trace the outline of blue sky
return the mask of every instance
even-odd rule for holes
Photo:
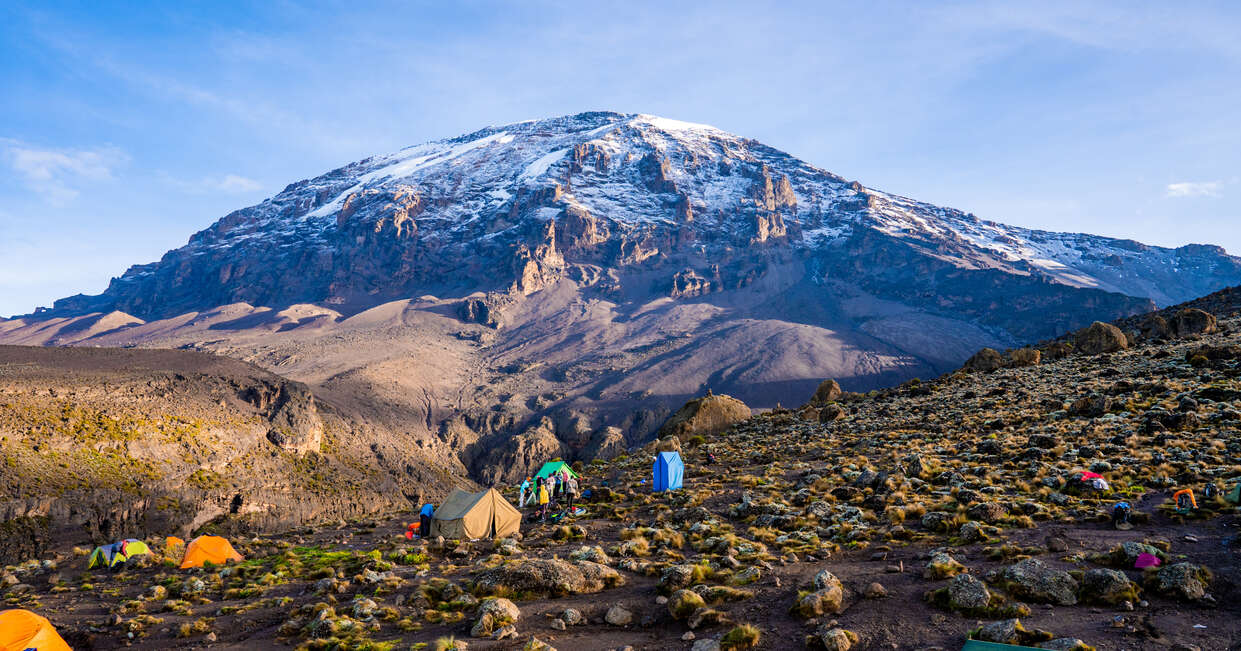
[[[229,211],[261,201],[290,183],[365,157],[495,124],[599,109],[649,113],[709,124],[774,146],[869,186],[1024,226],[1098,233],[1163,245],[1210,242],[1241,253],[1241,25],[1241,11],[1235,3],[849,3],[659,2],[595,3],[530,1],[445,3],[243,3],[6,2],[0,9],[0,314],[24,313],[68,294],[97,293],[131,264],[153,261]]]

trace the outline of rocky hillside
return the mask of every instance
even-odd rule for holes
[[[106,542],[124,535],[171,534],[201,528],[268,530],[301,523],[331,521],[405,509],[422,498],[445,494],[454,484],[453,473],[416,450],[401,434],[376,427],[354,414],[317,401],[307,387],[241,362],[202,353],[180,351],[0,346],[0,532],[0,561],[26,557],[57,541]]]
[[[480,480],[511,479],[548,456],[588,459],[644,442],[675,408],[709,388],[760,408],[804,402],[823,377],[835,377],[849,390],[863,391],[951,371],[981,347],[1008,348],[1201,295],[1241,281],[1241,261],[1210,245],[1168,249],[1090,235],[1040,232],[1000,224],[861,186],[765,145],[709,127],[644,115],[586,114],[501,126],[368,159],[292,185],[265,202],[227,215],[154,263],[133,267],[98,296],[74,296],[27,317],[0,323],[0,341],[21,344],[186,347],[244,359],[314,387],[315,391],[414,436],[429,453],[458,459]]]
[[[594,494],[583,515],[547,525],[527,516],[520,535],[495,541],[408,540],[401,535],[409,518],[235,539],[248,560],[235,567],[186,572],[157,562],[116,575],[85,571],[83,554],[67,545],[8,569],[0,584],[7,604],[33,603],[80,648],[252,648],[605,649],[959,649],[967,637],[1051,649],[1233,649],[1241,640],[1241,551],[1237,536],[1241,510],[1223,496],[1241,481],[1241,308],[1224,295],[1213,298],[1214,314],[1170,314],[1204,327],[1133,338],[1111,324],[1091,324],[1067,341],[1051,341],[988,370],[958,370],[942,377],[862,394],[825,381],[809,404],[752,416],[725,395],[691,401],[668,428],[679,433],[617,458],[581,466]],[[651,494],[649,482],[654,451],[680,448],[686,461],[685,487],[673,493]],[[1107,516],[1121,499],[1132,505],[1131,529],[1113,528]],[[1171,495],[1184,487],[1196,491],[1198,510],[1177,514]],[[1106,489],[1076,479],[1086,469],[1107,479]],[[1157,568],[1135,569],[1141,553],[1161,560]]]

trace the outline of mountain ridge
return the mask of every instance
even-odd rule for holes
[[[1241,260],[1208,245],[1168,249],[1097,236],[1025,230],[865,187],[772,148],[707,126],[642,115],[589,113],[495,127],[359,161],[293,185],[261,203],[229,214],[156,262],[134,267],[98,296],[61,299],[50,310],[0,323],[0,342],[51,345],[186,348],[240,358],[313,387],[318,395],[357,410],[387,427],[407,430],[433,458],[456,459],[480,482],[509,480],[540,458],[610,455],[646,440],[677,407],[708,389],[737,397],[756,408],[802,403],[826,376],[862,392],[952,371],[980,348],[1012,348],[1241,283]]]
[[[132,267],[99,296],[63,298],[41,316],[119,310],[145,320],[240,301],[273,306],[326,301],[344,305],[374,289],[387,298],[398,298],[414,286],[409,283],[366,288],[342,286],[341,271],[317,258],[344,253],[350,237],[366,237],[355,225],[419,243],[420,220],[455,249],[490,246],[488,240],[503,239],[509,256],[540,258],[537,248],[551,241],[558,254],[589,247],[601,220],[619,226],[658,222],[672,225],[698,222],[695,243],[723,236],[743,245],[783,239],[796,249],[818,249],[867,227],[915,244],[928,244],[963,268],[998,268],[1010,273],[1044,276],[1062,284],[1145,297],[1165,306],[1207,293],[1212,275],[1241,276],[1241,262],[1218,247],[1192,244],[1172,249],[1094,235],[1059,233],[1014,227],[865,187],[769,147],[710,127],[645,115],[597,112],[485,128],[466,135],[408,147],[389,155],[371,157],[290,185],[269,200],[227,215],[157,262]],[[214,254],[215,250],[246,251],[250,241],[279,248],[300,247],[299,266],[334,275],[311,286],[291,282],[259,292],[233,279],[240,270]],[[199,297],[171,296],[148,304],[131,294],[158,288],[168,294],[168,283],[150,282],[165,265],[203,266],[198,257],[212,260],[197,280],[214,280],[227,288],[224,294],[191,284],[181,292],[199,292]],[[444,284],[444,277],[423,269],[410,274],[412,284]],[[736,173],[704,173],[704,161],[737,166]],[[1206,281],[1185,280],[1178,267],[1189,263]],[[539,229],[540,221],[555,221],[559,231],[550,238]],[[752,210],[758,214],[752,225],[738,219]],[[414,252],[390,262],[413,263]],[[553,255],[540,262],[564,264]],[[615,155],[625,158],[607,170]],[[442,203],[458,200],[460,210]],[[468,176],[453,170],[467,166]]]

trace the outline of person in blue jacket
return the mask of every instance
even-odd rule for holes
[[[426,538],[430,537],[431,521],[435,510],[433,504],[429,503],[425,503],[420,512],[420,523],[419,532],[422,538]]]
[[[530,492],[531,484],[531,477],[527,476],[524,481],[520,485],[520,490],[518,504],[518,508],[525,508],[527,501],[527,497]]]
[[[1116,503],[1112,510],[1112,521],[1113,525],[1116,529],[1127,530],[1132,528],[1129,522],[1131,511],[1131,506],[1126,502],[1122,501]]]

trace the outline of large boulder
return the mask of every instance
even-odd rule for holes
[[[1008,582],[1009,592],[1022,599],[1035,602],[1068,606],[1077,604],[1078,583],[1068,572],[1050,567],[1031,557],[1005,569],[1003,576]]]
[[[736,423],[750,418],[752,410],[741,401],[726,395],[714,395],[710,393],[704,397],[691,400],[666,421],[659,431],[658,437],[676,436],[682,439],[696,435],[710,435],[718,433]]]
[[[1108,552],[1112,562],[1117,566],[1129,569],[1134,568],[1135,563],[1141,554],[1149,554],[1158,557],[1164,558],[1165,556],[1161,550],[1151,545],[1134,541],[1126,541]]]
[[[1112,399],[1107,396],[1096,393],[1091,393],[1075,400],[1069,407],[1068,412],[1071,416],[1088,417],[1100,417],[1106,414],[1112,407]]]
[[[831,588],[842,588],[842,584],[838,578],[832,573],[825,569],[817,573],[813,580],[814,589],[819,590]]]
[[[477,619],[471,630],[471,636],[478,638],[491,637],[496,630],[505,626],[516,623],[520,616],[520,610],[511,600],[494,597],[484,599],[479,606]]]
[[[1173,333],[1179,337],[1184,337],[1197,334],[1211,334],[1218,331],[1218,325],[1215,316],[1205,311],[1193,307],[1179,311],[1173,318],[1170,324]]]
[[[985,608],[990,604],[991,595],[984,582],[969,574],[959,574],[950,581],[947,588],[947,592],[950,608],[967,611]]]
[[[525,561],[485,570],[477,575],[475,585],[486,594],[505,590],[559,596],[571,594],[595,593],[624,583],[623,577],[614,569],[589,561],[570,562],[552,559],[538,559]]]
[[[1014,618],[990,623],[981,627],[976,635],[978,640],[1014,645],[1028,645],[1052,639],[1052,635],[1046,631],[1026,629],[1019,620]]]
[[[1020,620],[1014,618],[989,623],[980,628],[977,635],[979,640],[1003,644],[1016,644],[1020,642],[1020,632],[1022,628]]]
[[[935,552],[931,556],[924,570],[924,577],[931,580],[939,580],[955,576],[966,572],[966,568],[949,554],[941,552]]]
[[[1013,350],[1009,353],[1009,362],[1012,367],[1026,367],[1038,365],[1042,359],[1042,353],[1037,349],[1027,347]]]
[[[807,618],[841,613],[843,609],[843,590],[839,587],[832,587],[807,593],[799,599],[795,607],[796,612]]]
[[[820,384],[810,402],[813,405],[822,405],[839,400],[843,393],[842,389],[837,381],[833,379],[825,380]]]
[[[615,626],[626,626],[633,622],[634,613],[620,604],[616,604],[609,609],[605,616],[605,621],[609,624]]]
[[[843,419],[846,415],[845,411],[839,404],[827,404],[820,409],[818,415],[819,422],[824,423],[828,423]]]
[[[1205,568],[1188,562],[1184,562],[1166,566],[1159,570],[1155,580],[1158,591],[1163,594],[1188,601],[1196,601],[1204,598],[1207,594],[1206,589],[1210,579],[1210,574]]]
[[[1138,324],[1138,331],[1143,339],[1166,339],[1172,335],[1172,328],[1167,320],[1155,313],[1151,313],[1144,317]]]
[[[921,527],[929,531],[939,533],[946,533],[956,526],[954,521],[956,515],[946,512],[935,511],[924,514],[920,520]]]
[[[971,372],[989,372],[997,370],[1004,366],[1004,359],[1001,353],[994,349],[990,348],[983,348],[968,359],[963,366],[964,370]]]
[[[1127,337],[1119,328],[1113,325],[1097,321],[1074,334],[1074,344],[1077,351],[1089,355],[1094,355],[1114,352],[1127,349],[1129,345]]]
[[[993,524],[1003,519],[1007,515],[1008,510],[1003,504],[996,502],[981,502],[970,507],[966,512],[967,516],[973,520],[980,521]]]
[[[814,591],[802,596],[795,605],[794,610],[802,616],[807,618],[840,613],[844,608],[844,592],[842,583],[829,570],[822,570],[815,575],[813,583]]]
[[[819,627],[814,636],[822,647],[827,651],[849,651],[858,640],[858,636],[851,631],[825,624]]]
[[[1121,572],[1111,569],[1095,568],[1086,571],[1082,578],[1081,591],[1081,598],[1083,602],[1111,605],[1118,605],[1126,601],[1132,602],[1137,600],[1137,587]]]
[[[658,584],[658,588],[665,593],[687,588],[694,583],[695,573],[696,566],[691,564],[678,564],[667,567],[662,573]]]

